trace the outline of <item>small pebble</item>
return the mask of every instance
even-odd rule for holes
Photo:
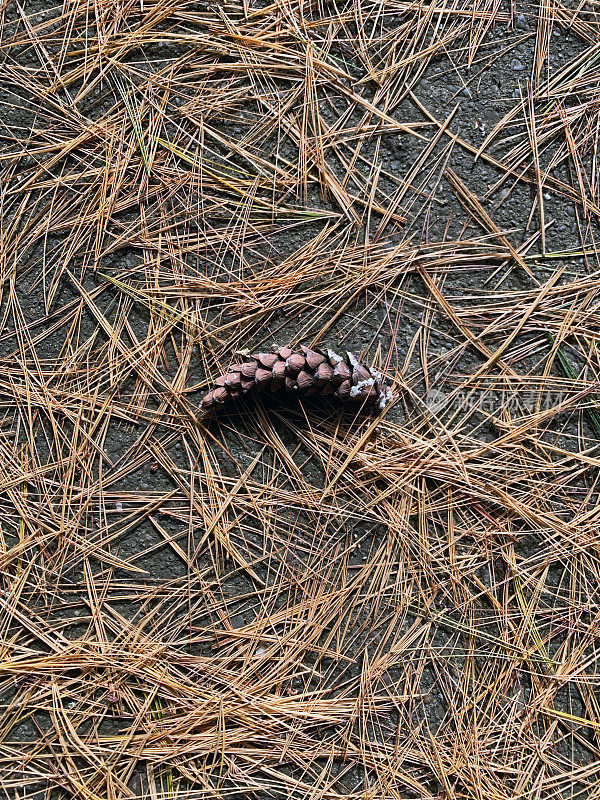
[[[524,67],[522,63],[519,59],[513,59],[511,62],[511,66],[514,71],[521,71],[525,68]]]
[[[516,27],[519,29],[526,30],[529,26],[526,18],[524,14],[520,13],[517,17],[516,22]]]

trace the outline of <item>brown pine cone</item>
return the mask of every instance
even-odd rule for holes
[[[274,352],[254,354],[241,362],[232,364],[227,373],[216,380],[212,390],[201,399],[201,409],[206,410],[217,407],[238,396],[254,390],[296,392],[305,395],[316,393],[334,396],[344,402],[354,402],[383,409],[393,398],[391,390],[383,381],[379,373],[358,361],[352,353],[347,353],[347,357],[338,356],[331,350],[310,349],[303,346],[296,351],[283,347]]]

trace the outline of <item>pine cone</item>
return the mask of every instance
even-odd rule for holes
[[[298,352],[284,346],[274,352],[254,354],[241,362],[232,364],[227,373],[216,380],[212,390],[201,399],[201,409],[206,410],[217,407],[240,395],[256,390],[276,392],[297,392],[306,396],[317,393],[334,396],[343,402],[353,402],[382,409],[389,403],[393,396],[389,387],[383,383],[380,373],[358,362],[353,353],[347,353],[347,358],[339,356],[331,350],[310,349],[302,346]]]

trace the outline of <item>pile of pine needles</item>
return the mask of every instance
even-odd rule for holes
[[[596,4],[505,3],[487,0],[411,3],[400,0],[240,0],[211,4],[189,0],[66,0],[61,4],[0,1],[0,649],[0,783],[2,797],[27,799],[216,798],[340,799],[597,797],[600,766],[599,642],[600,632],[600,289],[599,246],[600,21]],[[372,417],[322,399],[285,403],[266,397],[247,398],[211,419],[198,419],[198,399],[238,354],[299,343],[352,350],[384,373],[400,400]]]

